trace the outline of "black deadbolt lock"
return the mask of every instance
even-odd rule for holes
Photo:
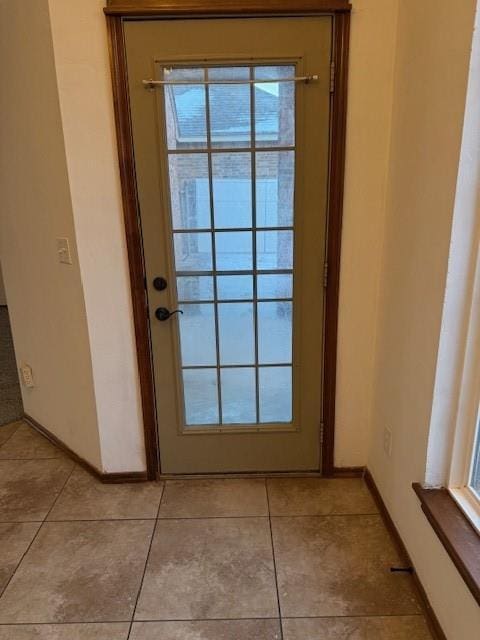
[[[167,282],[165,278],[161,277],[155,277],[153,281],[153,287],[158,291],[162,291],[166,289],[167,287]]]

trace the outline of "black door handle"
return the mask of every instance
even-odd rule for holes
[[[156,309],[155,314],[156,318],[160,321],[164,321],[168,320],[171,316],[177,313],[183,314],[183,311],[179,309],[175,310],[171,312],[166,308],[164,307],[160,307]]]

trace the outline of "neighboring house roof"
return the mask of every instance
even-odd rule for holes
[[[250,90],[242,85],[229,86],[223,85],[211,85],[209,89],[210,99],[210,116],[212,128],[212,134],[216,137],[239,137],[244,138],[250,134]],[[178,141],[205,138],[205,89],[200,86],[177,86],[171,88],[171,97],[176,113]],[[259,86],[255,86],[256,128],[257,136],[262,136],[270,138],[278,136],[279,117],[279,97],[270,91],[266,91]]]

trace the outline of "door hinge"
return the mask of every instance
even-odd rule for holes
[[[335,62],[332,61],[330,67],[330,93],[333,93],[335,90]]]
[[[324,424],[322,421],[320,424],[320,443],[323,444],[324,434]]]
[[[325,262],[324,264],[324,268],[323,285],[325,289],[327,288],[328,284],[328,262]]]

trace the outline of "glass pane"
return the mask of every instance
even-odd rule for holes
[[[184,314],[179,314],[180,337],[182,366],[214,366],[217,364],[216,357],[216,342],[215,329],[214,304],[187,304],[180,307]]]
[[[292,367],[259,367],[259,394],[260,422],[277,422],[288,423],[292,421]]]
[[[255,372],[254,368],[234,368],[230,369],[221,369],[222,424],[249,423],[256,423],[256,401]]]
[[[215,84],[209,86],[209,98],[211,141],[213,147],[251,147],[251,123],[250,84]],[[208,69],[208,80],[249,80],[249,69],[245,67],[225,67]]]
[[[230,300],[253,299],[253,280],[252,276],[246,275],[241,275],[237,276],[217,276],[217,294],[219,300]]]
[[[256,146],[293,146],[295,142],[295,82],[260,82],[255,84],[255,140]],[[295,66],[289,65],[255,67],[255,80],[273,80],[293,78],[295,74]]]
[[[220,365],[229,365],[254,364],[255,360],[255,347],[253,313],[253,305],[250,303],[222,303],[218,305],[219,329]]]
[[[225,80],[229,81],[234,80],[244,80],[248,81],[250,77],[250,71],[249,67],[241,66],[234,67],[222,66],[217,67],[210,67],[208,70],[208,81],[218,81]]]
[[[282,298],[291,298],[293,295],[293,274],[266,274],[257,276],[257,292],[258,298],[265,298],[269,299]]]
[[[258,227],[284,227],[293,225],[294,185],[294,151],[281,151],[279,152],[264,152],[256,154],[256,218]]]
[[[216,369],[201,369],[197,370],[183,369],[183,379],[185,410],[186,425],[218,424],[219,420],[218,400],[217,377]]]
[[[210,200],[208,170],[208,158],[206,154],[169,155],[169,172],[172,219],[173,229],[180,229],[211,228]]]
[[[476,441],[474,449],[473,462],[472,473],[470,485],[475,492],[480,496],[480,427],[477,426],[477,432]]]
[[[209,276],[186,276],[186,277],[177,277],[177,293],[178,301],[182,301],[213,300],[213,278]]]
[[[215,224],[216,228],[243,227],[252,227],[252,196],[251,173],[251,153],[223,153],[212,155],[213,192]]]
[[[264,364],[289,363],[292,361],[292,302],[260,302],[258,305],[258,351],[259,363]]]
[[[223,271],[251,270],[253,265],[252,252],[252,232],[215,232],[216,254],[216,266],[217,270]]]
[[[168,149],[173,150],[180,148],[192,148],[205,147],[207,143],[206,122],[206,92],[205,85],[186,84],[188,85],[165,85],[165,105]],[[164,69],[163,78],[170,81],[184,81],[188,82],[204,80],[204,69],[193,68],[187,69]]]
[[[212,251],[211,234],[207,232],[199,233],[174,233],[175,266],[177,271],[212,271]]]
[[[249,424],[260,422],[292,422],[292,326],[295,160],[295,83],[289,80],[296,75],[295,64],[255,67],[163,68],[163,78],[188,84],[166,85],[164,93],[173,236],[178,301],[183,314],[178,316],[186,421],[186,425]],[[258,372],[260,418],[257,414],[256,378]],[[255,226],[263,230],[253,229],[253,198],[255,193]],[[254,269],[278,273],[252,275]],[[214,148],[210,157],[206,151],[207,144]],[[259,148],[254,153],[250,149],[253,142]],[[220,389],[216,367],[220,367]],[[254,294],[262,301],[253,303]],[[252,185],[252,159],[255,179]],[[215,84],[202,84],[206,80]]]
[[[293,265],[293,231],[261,231],[256,234],[257,240],[257,269],[291,269]]]
[[[205,73],[203,68],[195,67],[163,67],[163,79],[167,81],[184,82],[188,83],[193,82],[203,82],[204,80]]]

